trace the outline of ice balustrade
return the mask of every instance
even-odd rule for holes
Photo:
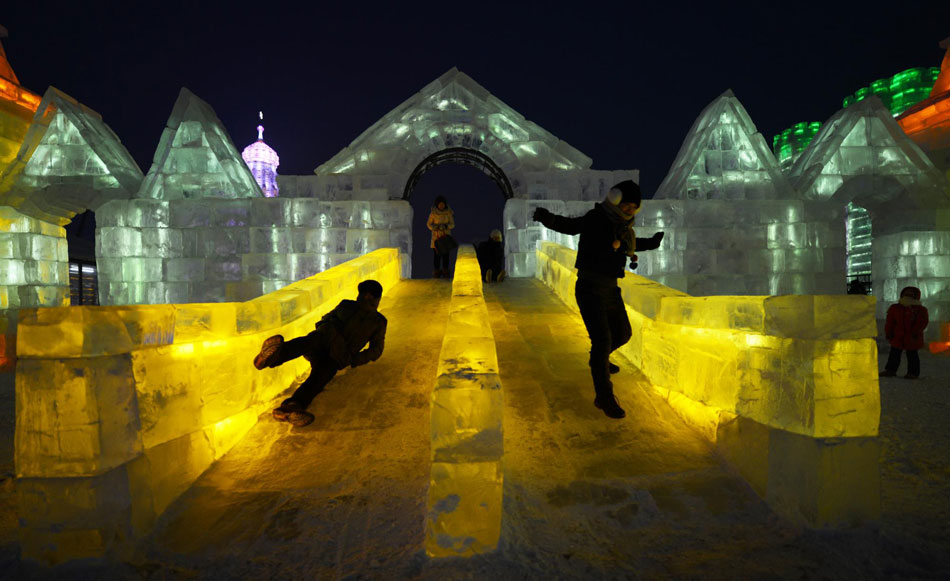
[[[816,527],[873,519],[879,512],[877,440],[880,413],[874,297],[859,295],[738,296],[694,297],[631,273],[619,283],[633,331],[631,340],[620,352],[641,369],[656,390],[691,423],[703,432],[777,511]],[[538,277],[575,310],[574,288],[576,251],[551,243],[542,243],[538,251]]]
[[[452,286],[452,296],[439,361],[438,373],[431,397],[431,461],[426,532],[426,553],[432,557],[468,557],[493,550],[497,546],[501,528],[503,469],[503,398],[494,339],[482,290],[481,272],[472,246],[464,245],[459,249]]]
[[[135,199],[108,202],[97,213],[97,258],[101,304],[154,304],[248,300],[380,248],[395,247],[407,257],[411,252],[412,207],[404,200],[366,201],[328,201],[311,198],[262,198],[222,199],[207,198],[170,200]],[[403,276],[409,277],[409,261],[405,260]]]
[[[381,249],[256,299],[238,303],[21,309],[17,348],[16,389],[16,462],[22,557],[49,563],[122,552],[150,529],[158,516],[216,459],[221,457],[257,422],[259,414],[300,375],[309,369],[304,359],[258,372],[251,363],[263,340],[270,335],[299,336],[312,331],[314,324],[343,298],[353,298],[358,282],[372,277],[388,289],[400,281],[400,253],[395,249]]]

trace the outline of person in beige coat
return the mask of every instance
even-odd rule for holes
[[[435,200],[427,221],[427,227],[431,232],[431,247],[433,251],[433,258],[434,278],[450,277],[450,264],[451,252],[440,254],[436,242],[440,239],[450,235],[455,226],[453,211],[448,205],[445,197],[440,195]]]

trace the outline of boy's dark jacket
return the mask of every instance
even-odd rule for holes
[[[543,208],[537,208],[534,214],[534,219],[551,229],[569,235],[580,234],[575,267],[579,270],[589,271],[612,278],[623,278],[629,249],[624,247],[614,250],[612,245],[615,240],[623,240],[621,226],[614,223],[609,217],[599,202],[595,207],[584,215],[579,217],[565,217],[554,214]],[[660,232],[649,238],[636,238],[636,252],[657,249],[664,234]],[[631,268],[636,268],[635,258],[631,258]]]
[[[383,354],[387,320],[379,311],[361,309],[355,300],[343,300],[330,312],[325,315],[316,325],[316,332],[321,335],[322,342],[326,347],[330,355],[342,368],[348,365],[355,367],[378,359]],[[368,341],[369,348],[362,350]]]
[[[919,350],[924,346],[923,331],[929,323],[927,308],[920,305],[905,306],[900,304],[893,304],[888,308],[885,325],[885,336],[891,346],[903,350]]]

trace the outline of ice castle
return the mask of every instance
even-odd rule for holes
[[[240,154],[210,104],[182,87],[145,174],[99,114],[53,86],[40,97],[23,88],[0,53],[0,386],[17,389],[17,471],[27,498],[68,498],[74,485],[83,487],[87,504],[62,506],[24,522],[32,537],[23,554],[52,561],[105,553],[115,539],[144,534],[164,509],[253,425],[263,407],[304,368],[283,368],[264,378],[235,371],[267,333],[301,334],[360,279],[373,276],[390,285],[410,276],[412,193],[422,174],[441,163],[467,163],[488,174],[505,197],[504,222],[508,271],[515,277],[538,277],[569,304],[574,238],[547,230],[529,218],[539,205],[562,214],[581,214],[620,180],[640,178],[636,169],[594,170],[589,157],[516,111],[454,67],[386,114],[308,176],[276,175],[278,155],[260,138]],[[933,321],[927,339],[943,344],[950,312],[950,49],[929,97],[895,117],[875,96],[851,103],[821,125],[793,162],[781,165],[735,94],[727,90],[700,112],[657,192],[637,217],[638,236],[666,231],[662,249],[642,256],[638,273],[622,286],[636,334],[627,354],[671,402],[704,417],[703,429],[715,435],[737,417],[775,437],[772,449],[807,449],[793,458],[825,458],[833,440],[839,454],[851,444],[864,463],[850,477],[872,468],[879,407],[875,363],[873,299],[844,296],[849,258],[867,250],[849,245],[848,204],[865,209],[872,224],[870,265],[878,321],[904,285],[920,286]],[[473,257],[464,254],[452,291],[453,334],[445,335],[433,401],[452,412],[433,424],[434,487],[452,495],[452,475],[487,479],[499,495],[501,395],[494,345]],[[82,211],[96,211],[100,307],[70,307],[65,224]],[[835,477],[815,467],[797,482],[795,470],[748,477],[782,508],[800,502],[813,525],[842,517],[808,483]],[[492,445],[468,454],[464,433],[493,433]],[[764,466],[779,471],[783,458],[766,457]],[[463,374],[461,360],[474,362],[475,373]],[[484,501],[500,519],[496,496]]]

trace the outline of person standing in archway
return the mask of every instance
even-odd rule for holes
[[[450,266],[451,250],[457,245],[451,235],[451,231],[455,228],[454,213],[448,205],[445,197],[440,195],[436,197],[427,222],[427,227],[431,232],[431,247],[434,255],[433,264],[435,278],[450,277]]]
[[[634,218],[641,206],[641,192],[639,186],[630,179],[617,184],[610,189],[606,199],[583,216],[571,218],[556,215],[543,208],[537,208],[532,216],[534,220],[555,231],[571,235],[580,234],[575,266],[578,270],[575,291],[576,300],[591,341],[590,366],[596,396],[593,404],[611,418],[619,419],[625,417],[625,412],[617,401],[609,375],[620,371],[619,367],[609,362],[609,354],[630,340],[632,332],[617,280],[623,277],[628,258],[632,269],[638,265],[635,252],[657,249],[665,233],[659,232],[649,238],[635,238],[633,227]]]

